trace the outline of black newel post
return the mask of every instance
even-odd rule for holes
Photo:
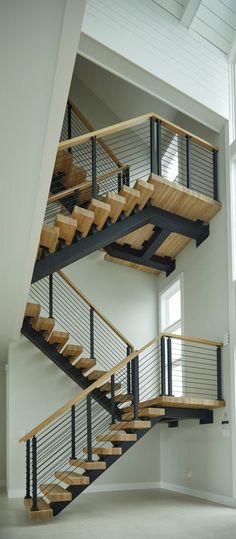
[[[33,436],[32,441],[32,504],[31,511],[36,511],[38,510],[37,499],[37,440],[35,436]]]

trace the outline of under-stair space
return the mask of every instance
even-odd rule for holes
[[[201,424],[211,424],[213,420],[213,409],[226,406],[222,397],[221,378],[221,353],[222,343],[176,335],[163,334],[152,340],[139,350],[133,351],[107,371],[98,369],[96,364],[87,376],[89,385],[74,398],[34,428],[19,441],[26,443],[26,494],[24,502],[29,518],[34,519],[50,518],[57,515],[62,511],[89,486],[157,424],[166,423],[171,427],[177,428],[180,421],[194,419]],[[68,345],[68,334],[55,336],[54,326],[49,334],[48,324],[44,324],[39,331],[46,342],[53,341],[50,345],[59,350],[61,355]],[[32,327],[41,318],[38,304],[28,303],[26,310],[26,322]],[[104,387],[108,398],[105,403],[96,396],[103,391]],[[118,398],[123,394],[127,395],[124,399]]]
[[[95,131],[70,101],[65,117],[50,190],[33,277],[34,282],[100,249],[105,251],[104,260],[114,262],[157,274],[163,271],[168,275],[174,270],[176,257],[193,238],[198,246],[209,236],[209,224],[221,207],[218,197],[217,168],[217,150],[207,142],[151,113],[116,125]]]

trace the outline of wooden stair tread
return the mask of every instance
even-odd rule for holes
[[[83,351],[83,347],[79,345],[75,345],[67,344],[64,349],[63,348],[62,355],[65,357],[72,357],[74,361]]]
[[[99,387],[99,388],[101,391],[107,393],[111,392],[111,383],[106,383]],[[114,385],[114,389],[117,390],[121,389],[121,383],[115,383]]]
[[[72,499],[72,494],[68,491],[59,485],[53,484],[41,484],[39,488],[45,497],[46,497],[51,501],[49,502],[64,501],[71,501]]]
[[[68,340],[69,338],[69,334],[68,332],[54,331],[53,331],[50,336],[48,340],[48,343],[52,345],[56,345],[58,351],[60,352]]]
[[[140,194],[140,198],[137,203],[140,209],[143,209],[152,196],[154,192],[154,187],[152,184],[142,180],[137,180],[134,186],[134,189],[138,190]]]
[[[132,442],[137,441],[137,434],[117,433],[112,433],[108,434],[98,435],[96,438],[97,441],[108,441],[112,443],[113,442],[124,442],[122,441]]]
[[[109,216],[111,210],[111,206],[110,205],[106,203],[96,199],[92,199],[89,206],[89,210],[94,212],[94,223],[97,227],[98,230],[102,230],[103,227],[106,221]]]
[[[116,222],[120,215],[126,204],[126,198],[118,194],[113,193],[109,193],[105,196],[104,201],[108,204],[109,204],[111,208],[110,213],[110,217],[113,224]]]
[[[165,415],[165,411],[164,408],[153,408],[147,407],[149,408],[140,408],[139,411],[139,417],[159,417]],[[134,413],[132,409],[130,412],[127,412],[122,415],[122,420],[126,420],[133,419]]]
[[[48,518],[53,517],[53,511],[50,506],[43,498],[38,497],[37,500],[38,507],[38,511],[31,511],[32,503],[32,498],[24,499],[24,505],[30,519],[37,519]]]
[[[40,246],[48,248],[49,252],[50,253],[54,253],[56,250],[58,245],[59,235],[59,228],[56,226],[49,224],[44,223],[42,227],[40,238]]]
[[[65,175],[69,174],[73,161],[73,156],[72,152],[68,152],[63,150],[59,150],[57,153],[56,159],[54,167],[54,171],[53,173],[54,175],[58,174],[62,171]]]
[[[122,393],[115,395],[115,402],[120,403],[121,403],[121,404],[126,402],[134,400],[133,399],[133,395],[131,394],[120,394]]]
[[[126,199],[126,203],[124,209],[126,216],[129,216],[138,202],[139,202],[140,196],[140,192],[137,190],[127,186],[123,185],[120,191],[119,190],[119,195],[125,198]]]
[[[87,174],[86,168],[77,166],[75,163],[72,163],[68,173],[67,173],[63,183],[66,188],[72,187],[84,182],[86,178]]]
[[[39,317],[40,312],[41,308],[39,304],[27,302],[25,312],[24,317],[37,318]]]
[[[96,364],[96,360],[93,358],[80,358],[74,366],[78,369],[85,369],[87,370],[95,366]]]
[[[42,331],[45,333],[45,337],[48,338],[50,335],[55,325],[55,321],[53,318],[39,317],[33,321],[32,326],[35,331]]]
[[[75,206],[74,206],[72,214],[72,218],[76,220],[77,224],[77,229],[80,233],[83,238],[87,237],[89,231],[94,220],[95,215],[93,211],[81,207]]]
[[[93,447],[92,449],[92,453],[95,454],[103,456],[115,455],[118,456],[122,455],[122,448],[118,447]],[[84,448],[83,451],[86,455],[88,451],[87,448]]]
[[[87,379],[92,381],[93,380],[97,380],[102,376],[107,373],[107,371],[95,370],[91,372],[87,377]]]
[[[140,420],[133,420],[129,421],[125,421],[117,423],[110,425],[109,430],[118,430],[141,429],[147,429],[151,428],[151,423],[150,421]]]
[[[88,461],[81,459],[70,459],[70,464],[73,466],[80,467],[86,470],[105,470],[106,468],[106,462],[100,461]]]
[[[81,475],[75,472],[71,471],[70,472],[66,471],[56,471],[55,473],[55,477],[66,484],[71,485],[89,485],[90,482],[89,477],[85,476],[86,475]]]
[[[77,229],[77,221],[71,217],[66,216],[61,214],[57,214],[56,217],[55,221],[55,225],[59,230],[59,237],[64,240],[67,246],[71,245],[72,242]]]

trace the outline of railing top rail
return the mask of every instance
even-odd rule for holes
[[[83,301],[95,311],[98,315],[116,334],[126,345],[130,347],[132,351],[134,350],[134,346],[116,327],[96,306],[71,280],[67,277],[63,271],[60,270],[57,272],[60,276],[80,297]]]
[[[169,129],[178,134],[185,136],[190,136],[192,140],[206,149],[211,151],[219,149],[203,139],[169,121],[166,120],[152,112],[145,114],[104,128],[92,131],[83,135],[73,138],[69,140],[60,142],[58,148],[59,150],[63,150],[86,143],[93,137],[95,137],[99,140],[103,137],[111,135],[123,130],[131,128],[137,126],[151,118],[157,119],[161,122],[163,126]]]
[[[19,442],[25,442],[30,439],[37,434],[55,420],[62,415],[74,405],[82,400],[94,390],[102,385],[114,374],[123,367],[129,363],[137,356],[144,352],[148,348],[157,342],[163,337],[169,337],[186,341],[193,342],[197,344],[207,344],[211,346],[223,346],[223,343],[217,342],[191,337],[187,337],[174,334],[166,333],[162,333],[150,341],[144,346],[138,350],[134,350],[130,355],[126,357],[122,360],[115,366],[84,390],[83,390],[75,397],[69,401],[52,414],[46,419],[39,424],[33,429],[22,437],[20,438]]]

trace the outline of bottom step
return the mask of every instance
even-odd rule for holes
[[[29,498],[24,500],[24,505],[30,519],[36,519],[49,518],[53,517],[53,511],[43,498],[37,498],[38,510],[36,511],[31,511],[32,504],[32,500],[33,499]]]

